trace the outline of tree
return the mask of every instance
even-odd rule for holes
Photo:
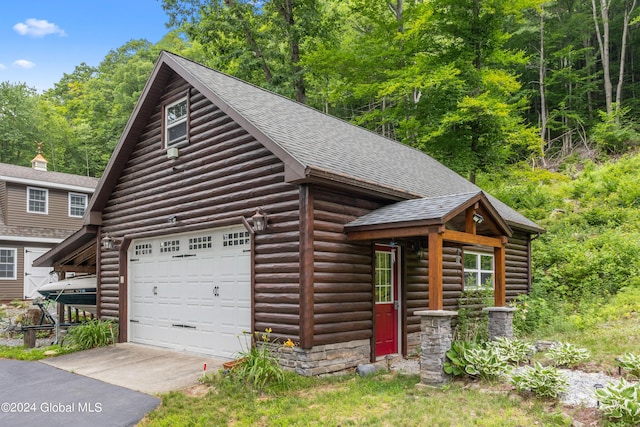
[[[23,83],[13,84],[3,81],[0,85],[0,162],[26,166],[35,155],[36,151],[35,143],[42,141],[38,132],[41,119],[40,112],[38,108],[38,96],[35,89],[30,87]]]

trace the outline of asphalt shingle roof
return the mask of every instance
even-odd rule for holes
[[[98,180],[97,178],[58,172],[37,170],[29,167],[0,163],[0,177],[38,181],[44,184],[49,183],[67,186],[73,186],[93,189],[97,186]]]
[[[481,189],[423,152],[321,112],[303,104],[211,69],[180,56],[164,52],[188,73],[308,170],[323,171],[353,180],[354,184],[363,183],[407,194],[407,197],[435,197],[477,192]],[[495,198],[487,195],[493,205],[507,222],[534,230],[543,231],[538,225]]]

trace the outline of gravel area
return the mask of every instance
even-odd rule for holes
[[[14,347],[23,346],[24,342],[20,329],[19,317],[23,315],[28,308],[34,308],[32,307],[17,307],[7,304],[0,304],[0,345]],[[46,347],[52,345],[56,337],[52,334],[48,337],[44,338],[40,338],[36,340],[36,347]]]
[[[608,383],[617,381],[616,378],[600,373],[589,373],[577,370],[563,369],[558,370],[567,377],[569,385],[568,391],[561,396],[561,403],[571,406],[578,406],[582,405],[588,408],[593,408],[597,407],[597,401],[594,395],[595,385],[606,386]],[[414,374],[419,375],[419,359],[407,359],[397,358],[391,365],[391,370],[408,374]]]

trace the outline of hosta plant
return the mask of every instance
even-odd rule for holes
[[[604,387],[596,390],[595,395],[599,402],[599,409],[603,412],[605,416],[625,426],[636,426],[640,425],[640,384],[636,383],[635,384],[627,382],[623,377],[616,383],[611,383]]]
[[[473,347],[464,352],[464,356],[467,363],[465,367],[465,372],[471,376],[476,376],[482,379],[491,381],[503,379],[511,368],[507,360],[502,357],[499,353],[492,348]]]
[[[450,350],[446,352],[447,359],[444,364],[444,371],[448,374],[456,376],[461,376],[466,374],[466,367],[468,363],[465,357],[465,353],[468,349],[472,348],[472,344],[466,341],[454,341]]]
[[[535,352],[535,348],[530,344],[524,341],[514,338],[499,337],[489,343],[488,346],[493,349],[503,358],[508,362],[517,364],[527,362],[531,356]]]
[[[590,355],[589,351],[586,349],[578,347],[567,342],[561,342],[552,346],[546,353],[546,358],[550,360],[553,365],[557,367],[573,367],[589,359]]]
[[[516,388],[520,392],[524,390],[528,390],[532,392],[538,397],[555,399],[562,393],[566,392],[568,388],[568,382],[566,376],[561,373],[555,368],[550,366],[544,367],[540,363],[536,362],[533,367],[527,366],[521,369],[511,377],[511,382]]]
[[[621,370],[626,372],[630,376],[637,379],[640,379],[640,355],[636,355],[632,353],[627,353],[621,357],[617,359],[617,363]]]

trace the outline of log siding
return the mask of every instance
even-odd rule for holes
[[[284,164],[200,93],[190,88],[182,79],[173,77],[132,151],[102,213],[102,233],[117,239],[125,237],[127,241],[143,236],[169,234],[241,223],[240,217],[250,218],[259,206],[269,215],[269,227],[265,232],[254,235],[254,280],[253,305],[255,330],[273,329],[275,335],[299,337],[299,249],[300,231],[298,187],[284,182]],[[127,252],[100,251],[100,317],[116,319],[126,311],[126,287],[120,285],[120,276],[126,276],[126,263],[118,264]],[[179,159],[169,160],[162,145],[162,105],[190,91],[190,118],[189,143],[179,148]],[[168,229],[166,219],[172,215],[177,215],[178,223]]]

